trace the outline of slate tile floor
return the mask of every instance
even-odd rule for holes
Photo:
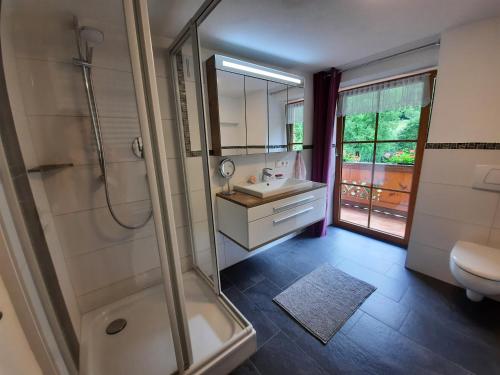
[[[221,278],[224,293],[252,323],[257,333],[257,352],[233,374],[332,374],[343,373],[366,374],[421,374],[426,373],[449,374],[500,374],[500,304],[489,299],[477,304],[468,301],[463,290],[409,270],[403,267],[407,250],[338,228],[329,228],[328,236],[321,238],[297,237],[222,271]],[[297,280],[322,264],[327,262],[352,275],[375,285],[377,289],[326,346],[321,343],[306,331],[272,301],[273,297]]]

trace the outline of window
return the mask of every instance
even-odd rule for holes
[[[299,151],[303,149],[304,126],[303,125],[304,99],[287,104],[287,137],[288,149],[294,151]]]
[[[430,110],[430,88],[435,72],[382,83],[343,92],[339,98],[337,142],[338,153],[336,169],[334,219],[337,225],[405,245],[409,236],[418,177],[426,136]]]

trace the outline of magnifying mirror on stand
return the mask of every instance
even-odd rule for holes
[[[235,193],[231,188],[229,182],[235,171],[235,166],[234,162],[230,159],[226,158],[220,161],[218,169],[221,176],[225,178],[227,182],[227,191],[223,191],[222,194],[227,195],[231,195]]]

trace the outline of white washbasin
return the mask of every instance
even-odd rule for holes
[[[289,178],[290,179],[281,179],[271,180],[267,182],[263,182],[255,184],[238,185],[234,185],[234,189],[238,191],[246,193],[254,196],[262,198],[266,198],[275,195],[280,194],[299,189],[307,188],[312,187],[313,183],[312,181]]]

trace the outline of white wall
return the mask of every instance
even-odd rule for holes
[[[22,328],[17,315],[1,276],[0,279],[0,304],[3,315],[0,325],[0,346],[3,350],[0,350],[0,374],[20,375],[24,374],[41,375],[42,372],[30,347],[27,339]]]
[[[9,29],[2,36],[14,49],[3,54],[9,78],[8,89],[23,154],[27,168],[45,164],[73,163],[74,167],[43,174],[30,174],[30,182],[59,281],[77,333],[80,314],[159,282],[161,278],[154,225],[151,219],[143,229],[131,230],[120,228],[111,218],[105,203],[103,185],[99,178],[99,172],[81,72],[71,61],[77,55],[72,15],[79,14],[81,23],[100,28],[104,33],[104,42],[94,49],[94,83],[103,131],[104,145],[108,162],[111,199],[119,216],[128,223],[138,223],[148,214],[150,203],[144,161],[136,158],[131,151],[131,141],[140,134],[121,0],[109,1],[104,8],[99,2],[59,1],[41,2],[33,0],[9,2]],[[161,102],[162,120],[166,128],[170,174],[179,244],[184,269],[189,269],[191,262],[185,215],[185,194],[180,184],[177,141],[168,95],[168,77],[163,55],[157,54],[157,77]],[[161,41],[163,50],[170,41]]]
[[[435,46],[400,55],[346,71],[342,75],[342,80],[339,88],[343,88],[354,85],[363,84],[367,82],[386,78],[437,66],[439,57],[439,47]]]
[[[424,158],[407,261],[407,267],[449,282],[454,282],[448,267],[449,252],[457,240],[467,240],[500,248],[500,194],[472,189],[473,168],[477,164],[500,164],[500,150],[472,150],[426,149]],[[428,142],[432,143],[465,142],[500,142],[500,73],[500,17],[460,27],[446,32],[442,35],[436,92]]]

